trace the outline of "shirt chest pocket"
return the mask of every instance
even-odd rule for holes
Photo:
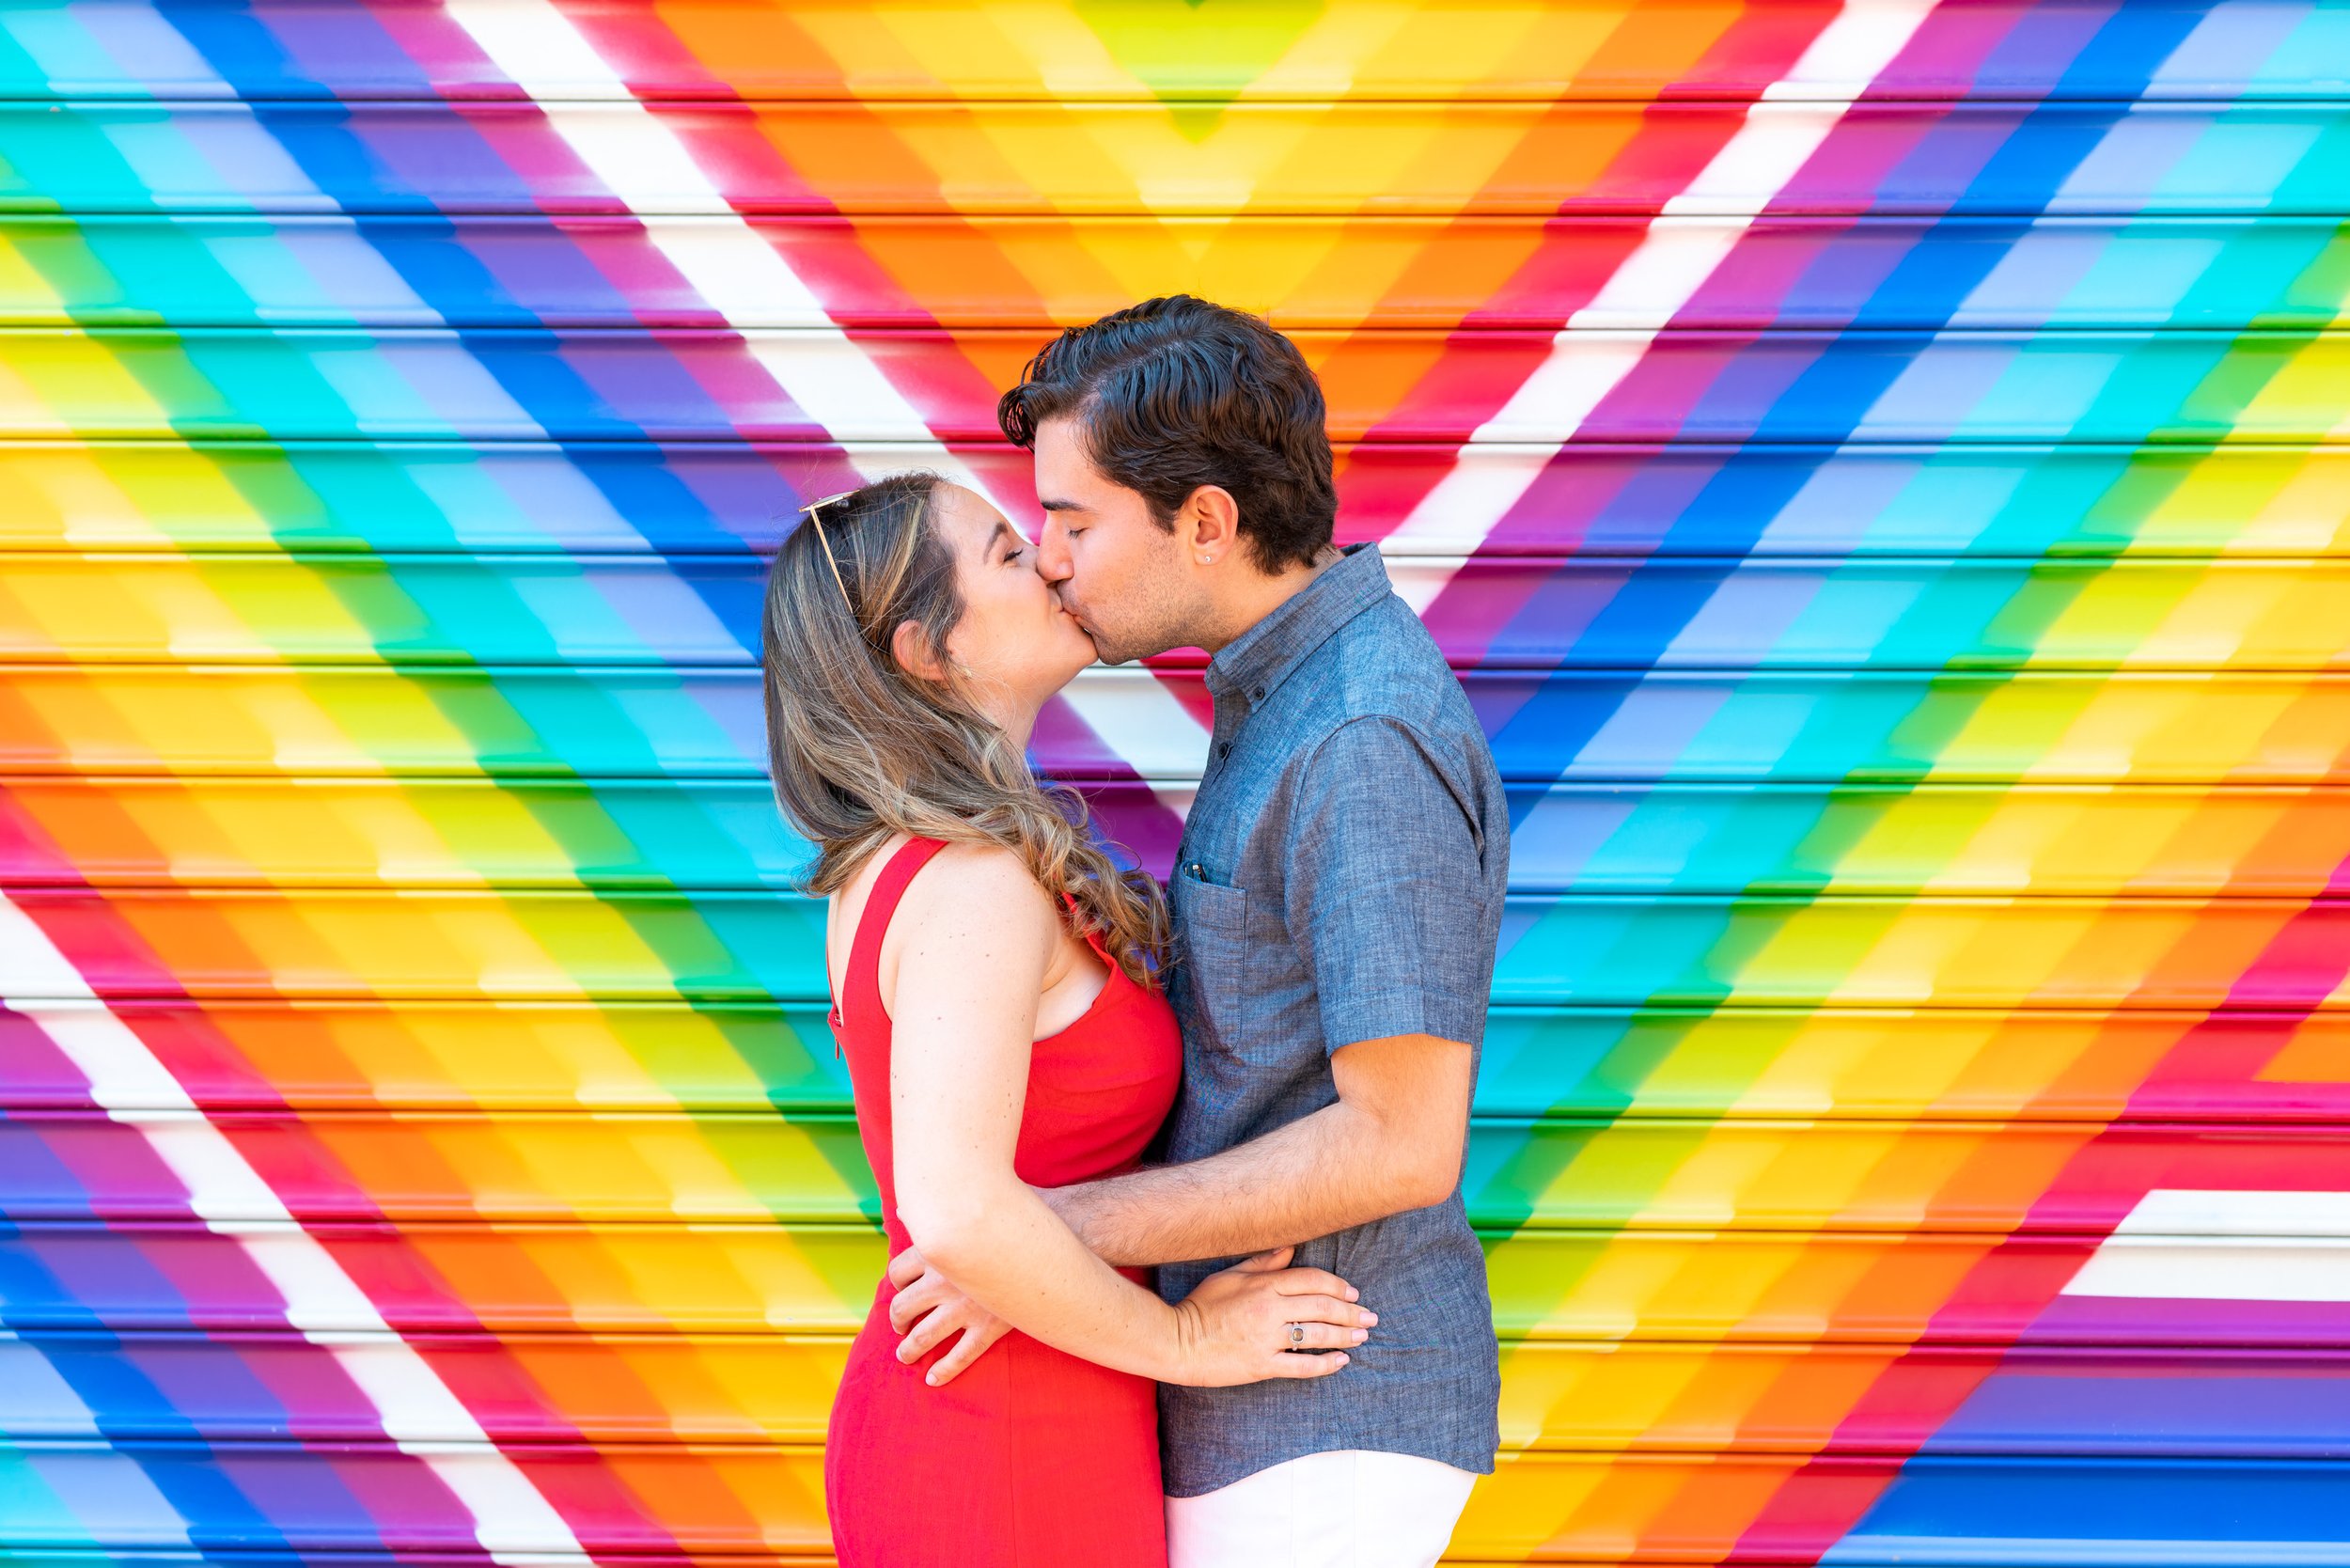
[[[1259,966],[1265,957],[1265,943],[1280,938],[1269,910],[1256,906],[1263,902],[1243,888],[1212,881],[1192,862],[1180,865],[1169,887],[1177,960],[1184,971],[1182,982],[1189,1001],[1193,1031],[1207,1035],[1203,1043],[1229,1052],[1246,1052],[1261,1009],[1256,996]]]

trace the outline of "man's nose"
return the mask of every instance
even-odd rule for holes
[[[1039,573],[1047,583],[1057,585],[1068,579],[1073,571],[1065,535],[1054,516],[1048,512],[1038,541],[1036,567]]]

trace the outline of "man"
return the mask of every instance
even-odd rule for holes
[[[1185,1037],[1185,1084],[1169,1129],[1168,1165],[1047,1195],[1073,1231],[1111,1264],[1154,1265],[1170,1302],[1236,1257],[1299,1243],[1295,1260],[1350,1280],[1379,1324],[1336,1377],[1162,1391],[1163,1459],[1173,1568],[1269,1564],[1420,1565],[1441,1556],[1476,1473],[1490,1473],[1497,1440],[1497,1366],[1482,1254],[1458,1190],[1471,1095],[1506,887],[1509,816],[1495,763],[1463,693],[1418,617],[1392,592],[1376,547],[1332,548],[1336,497],[1321,389],[1295,346],[1258,319],[1183,295],[1151,301],[1061,335],[999,404],[1005,433],[1033,450],[1044,525],[1039,567],[1111,664],[1193,645],[1210,651],[1214,719],[1210,756],[1169,888],[1176,940],[1168,987]],[[1002,1330],[908,1255],[892,1264],[907,1360],[962,1334],[932,1379],[951,1378]]]

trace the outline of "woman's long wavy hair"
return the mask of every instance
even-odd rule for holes
[[[1069,930],[1100,935],[1104,949],[1131,980],[1152,985],[1168,931],[1163,894],[1147,872],[1124,870],[1088,836],[1085,804],[1072,790],[1039,783],[1019,745],[982,713],[967,677],[929,681],[901,667],[890,649],[896,627],[914,621],[941,666],[954,670],[946,641],[965,612],[951,551],[934,525],[941,477],[916,472],[883,478],[829,503],[786,536],[768,579],[763,625],[764,696],[773,781],[781,809],[820,852],[803,885],[813,895],[827,896],[850,884],[873,851],[895,834],[999,846],[1013,852],[1043,888],[1064,903]]]

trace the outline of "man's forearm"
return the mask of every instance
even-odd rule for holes
[[[1112,1265],[1135,1266],[1237,1256],[1303,1242],[1439,1200],[1424,1181],[1414,1183],[1377,1121],[1341,1101],[1243,1145],[1200,1161],[1149,1169],[1049,1192],[1045,1199],[1091,1251]]]

